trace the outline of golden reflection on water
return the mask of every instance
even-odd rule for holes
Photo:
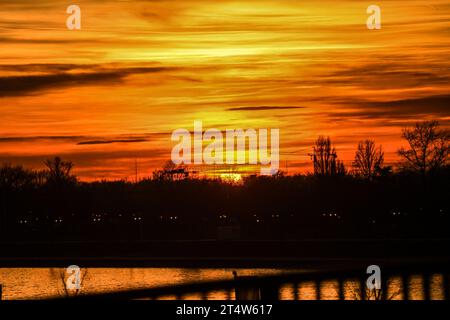
[[[237,270],[239,275],[250,276],[258,276],[299,271],[301,270],[271,269],[206,269],[184,268],[89,268],[81,270],[82,282],[81,294],[107,292],[130,289],[145,288],[201,281],[224,279],[233,280],[232,270]],[[64,283],[67,276],[64,269],[60,268],[0,268],[0,282],[3,286],[3,299],[43,299],[51,297],[62,297],[66,296]],[[292,284],[283,285],[280,289],[279,295],[282,300],[291,300],[296,297],[302,300],[314,300],[317,296],[317,285],[313,282],[304,282],[296,287]],[[338,282],[331,280],[322,282],[320,286],[320,299],[331,300],[339,299]],[[387,281],[388,289],[386,298],[395,300],[403,299],[402,282],[399,277],[394,277]],[[423,292],[423,279],[419,276],[412,276],[409,281],[410,286],[409,299],[418,300],[424,299]],[[430,281],[431,299],[439,300],[444,298],[442,287],[443,279],[441,275],[433,275]],[[360,299],[359,283],[353,280],[346,280],[343,285],[345,299],[350,300]],[[230,291],[220,290],[207,293],[207,299],[220,300],[235,299],[234,289]],[[204,299],[204,295],[194,293],[181,296],[183,299],[198,300]],[[175,296],[164,296],[159,299],[175,299],[180,298]]]

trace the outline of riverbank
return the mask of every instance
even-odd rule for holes
[[[0,267],[33,267],[66,266],[70,264],[77,264],[89,267],[221,267],[227,266],[242,267],[268,267],[279,266],[296,268],[300,266],[329,264],[344,265],[351,263],[372,264],[386,262],[395,262],[448,261],[450,257],[448,250],[450,239],[312,239],[297,241],[219,241],[213,240],[191,241],[99,242],[4,242],[0,243]]]

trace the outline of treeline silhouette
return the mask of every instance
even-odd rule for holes
[[[80,182],[72,173],[73,164],[58,157],[45,161],[46,169],[37,171],[7,164],[0,166],[0,239],[4,241],[77,240],[107,240],[206,239],[275,239],[392,237],[397,238],[448,238],[450,217],[449,208],[449,132],[439,128],[438,122],[418,122],[415,127],[403,130],[403,136],[409,144],[408,148],[399,150],[400,164],[395,168],[384,166],[384,154],[381,146],[377,146],[372,139],[359,142],[351,168],[346,168],[340,160],[330,138],[319,137],[312,149],[311,158],[314,172],[287,177],[282,171],[273,176],[248,176],[240,183],[227,183],[219,179],[193,178],[186,167],[170,165],[154,172],[152,177],[137,182],[120,181]]]

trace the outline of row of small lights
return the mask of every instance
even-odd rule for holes
[[[93,222],[101,222],[102,218],[103,218],[103,214],[93,214]],[[341,216],[334,213],[323,213],[322,216],[325,217],[331,217],[341,219]],[[402,213],[399,211],[391,212],[393,216],[407,215],[407,213]],[[27,219],[20,219],[18,224],[26,224],[32,222]],[[142,221],[142,217],[133,214],[133,221]],[[257,223],[264,221],[255,214],[252,215],[256,220]],[[168,219],[174,221],[179,219],[179,216],[169,216]],[[230,217],[225,214],[219,215],[219,219],[226,219]],[[62,223],[63,219],[59,217],[53,220],[56,223]],[[279,219],[280,215],[278,214],[273,214],[270,216],[274,219]],[[438,211],[442,214],[446,214],[442,208]],[[165,216],[160,216],[160,219],[163,220]],[[35,220],[38,221],[38,217],[36,217]],[[119,216],[123,216],[120,213]],[[371,221],[374,223],[376,221]]]
[[[323,213],[322,216],[325,217],[330,217],[334,218],[341,219],[341,216],[335,213],[330,213],[326,214],[328,213]]]

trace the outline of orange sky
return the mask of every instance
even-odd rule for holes
[[[279,128],[282,168],[288,163],[290,173],[311,169],[308,154],[317,135],[330,135],[335,144],[340,158],[350,165],[357,142],[364,138],[371,138],[382,144],[389,163],[398,161],[395,152],[402,143],[401,128],[421,119],[436,119],[448,126],[450,118],[450,1],[412,1],[396,0],[371,2],[361,1],[193,1],[189,0],[159,1],[76,1],[82,11],[82,30],[69,32],[66,27],[68,1],[0,0],[0,160],[40,169],[44,159],[57,154],[74,162],[77,175],[84,180],[134,178],[134,162],[138,159],[140,177],[146,176],[170,158],[172,131],[178,128],[193,129],[193,120],[202,120],[204,128]],[[382,12],[382,30],[366,29],[366,8],[371,4],[380,5]]]

